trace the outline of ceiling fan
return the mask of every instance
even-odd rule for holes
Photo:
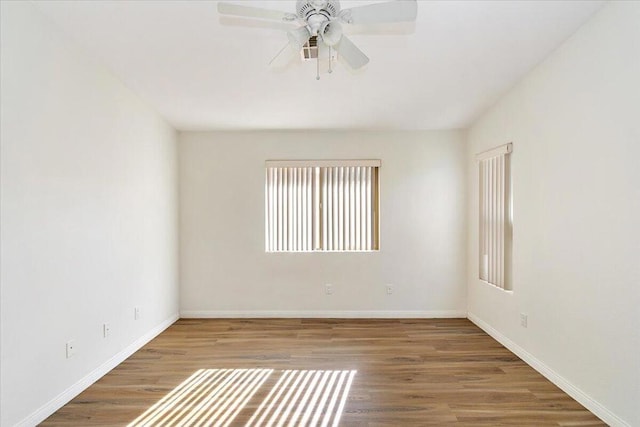
[[[369,58],[343,33],[343,24],[365,25],[415,21],[417,14],[417,0],[398,0],[359,6],[346,9],[341,9],[339,0],[296,0],[296,13],[291,13],[243,5],[222,2],[218,2],[218,10],[219,14],[262,19],[278,20],[298,23],[299,27],[287,32],[289,42],[271,62],[280,56],[284,50],[288,48],[294,52],[300,52],[311,39],[315,39],[318,49],[328,48],[331,67],[331,49],[337,51],[341,58],[354,70],[361,68],[369,62]],[[318,68],[320,56],[318,53]],[[317,79],[319,78],[319,67]]]

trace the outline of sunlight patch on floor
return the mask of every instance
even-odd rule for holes
[[[272,369],[200,369],[136,419],[128,427],[159,426],[229,426],[275,370]],[[246,426],[338,426],[356,371],[316,370],[280,370],[280,376],[261,402],[260,401]]]
[[[282,375],[247,424],[247,426],[281,426],[288,422],[288,425],[337,426],[341,416],[351,384],[357,371],[302,371],[286,370]]]

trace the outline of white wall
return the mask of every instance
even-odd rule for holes
[[[42,419],[174,319],[178,309],[177,269],[177,191],[175,132],[106,71],[93,64],[36,12],[28,2],[2,2],[1,14],[1,266],[1,424],[6,427],[21,422],[30,426]],[[65,343],[74,338],[78,351],[74,358],[65,359]],[[102,322],[111,323],[111,337],[102,338]],[[134,321],[134,306],[142,307],[142,319]]]
[[[640,226],[640,2],[614,2],[606,6],[550,57],[529,75],[470,129],[468,136],[469,199],[468,315],[549,376],[612,425],[640,425]],[[513,141],[512,170],[514,194],[513,294],[508,294],[478,280],[477,167],[473,159],[475,152]],[[528,313],[528,329],[520,326],[520,312]]]
[[[464,317],[466,313],[465,276],[466,242],[465,205],[466,189],[464,133],[455,131],[433,132],[337,132],[254,132],[184,133],[179,136],[181,312],[184,316],[451,316]],[[268,159],[338,159],[342,158],[371,158],[383,160],[380,175],[381,197],[381,250],[376,253],[264,253],[264,162]],[[324,295],[324,283],[334,284],[334,295]],[[396,285],[394,295],[386,295],[384,286],[388,283]]]

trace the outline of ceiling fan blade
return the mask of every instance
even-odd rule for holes
[[[219,20],[220,24],[224,26],[229,26],[250,28],[278,30],[285,32],[292,28],[293,23],[281,21],[281,22],[270,20],[263,20],[248,18],[233,16],[221,16]]]
[[[417,16],[417,0],[398,0],[393,1],[362,6],[359,6],[343,10],[340,15],[343,20],[349,24],[362,25],[400,22],[411,21],[415,21]]]
[[[245,6],[222,2],[218,2],[218,11],[220,14],[264,19],[283,20],[288,21],[295,20],[296,16],[290,13],[254,7],[249,6]]]
[[[369,58],[354,44],[347,37],[343,35],[338,43],[333,46],[339,54],[341,58],[343,58],[352,69],[356,70],[363,67],[369,62]]]

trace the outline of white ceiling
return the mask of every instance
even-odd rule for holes
[[[564,41],[602,5],[603,1],[418,1],[418,17],[415,24],[400,24],[377,27],[377,34],[364,34],[374,28],[351,28],[350,37],[372,60],[364,69],[354,72],[339,63],[331,75],[324,70],[320,81],[315,80],[316,62],[296,62],[283,69],[271,69],[267,63],[286,44],[285,23],[218,16],[216,1],[36,1],[36,5],[91,56],[103,64],[179,130],[250,129],[442,129],[465,128],[506,91]],[[294,12],[296,1],[235,1],[243,4]],[[376,2],[343,0],[340,5],[344,8]]]

